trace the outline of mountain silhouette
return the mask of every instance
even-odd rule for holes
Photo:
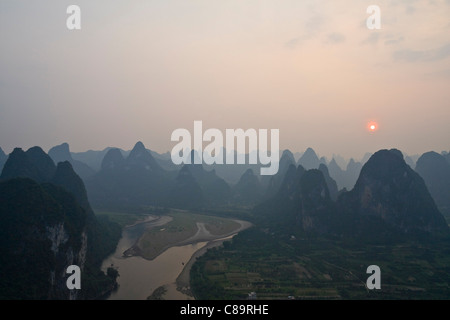
[[[431,195],[442,213],[447,216],[450,216],[450,165],[442,155],[435,152],[426,152],[418,159],[415,170],[424,180]]]
[[[72,193],[80,206],[87,211],[91,211],[91,210],[86,191],[85,186],[81,178],[77,175],[73,169],[72,165],[67,161],[59,162],[54,175],[50,182],[58,186],[60,186]]]
[[[202,164],[194,164],[194,159],[199,156],[196,151],[192,150],[190,154],[191,158],[191,164],[187,164],[183,166],[187,168],[192,175],[192,176],[201,188],[204,197],[205,203],[208,203],[209,205],[216,204],[223,204],[230,200],[231,193],[231,189],[229,185],[221,178],[217,176],[215,170],[209,171],[205,170]]]
[[[276,195],[260,204],[255,207],[254,211],[256,215],[263,219],[267,219],[267,222],[272,225],[285,225],[291,232],[295,232],[295,229],[310,233],[325,233],[329,227],[327,223],[329,216],[333,214],[333,203],[330,196],[326,181],[322,171],[315,169],[305,170],[300,164],[296,169],[295,165],[290,165],[280,188]]]
[[[252,169],[248,169],[241,177],[237,184],[233,188],[233,201],[238,203],[251,204],[257,203],[261,198],[263,194],[263,188],[258,178],[255,174]]]
[[[197,181],[192,174],[189,167],[186,165],[184,165],[179,172],[176,178],[175,184],[171,190],[169,197],[170,197],[170,204],[175,207],[179,208],[192,209],[196,209],[201,208],[204,204],[205,198],[202,189]]]
[[[173,185],[175,177],[164,171],[158,164],[150,153],[141,142],[137,142],[129,154],[127,158],[124,159],[120,150],[116,148],[112,148],[106,153],[101,166],[101,170],[85,181],[88,194],[90,201],[93,206],[102,208],[137,207],[145,205],[162,205],[167,201],[168,193]]]
[[[0,182],[0,237],[2,245],[0,251],[2,258],[0,284],[1,289],[0,297],[4,299],[77,299],[81,290],[68,290],[65,283],[66,279],[65,270],[68,266],[75,264],[84,270],[85,264],[84,258],[87,249],[85,233],[85,211],[78,206],[73,196],[61,188],[57,188],[52,185],[41,185],[30,179],[18,178]]]
[[[295,160],[294,156],[290,150],[284,150],[280,159],[279,168],[278,172],[274,175],[270,176],[262,176],[262,185],[265,186],[266,184],[267,191],[265,197],[271,197],[277,193],[285,177],[286,173],[291,165],[295,165]]]
[[[362,166],[361,162],[356,162],[352,157],[347,165],[346,172],[346,182],[347,186],[354,186],[359,176]]]
[[[125,159],[123,156],[121,151],[117,148],[110,148],[106,153],[101,163],[101,169],[104,170],[110,170],[123,169],[125,165]]]
[[[444,233],[448,231],[448,227],[442,215],[438,210],[422,178],[406,164],[400,151],[395,149],[378,151],[371,157],[363,167],[353,190],[342,194],[337,201],[341,212],[341,222],[345,221],[349,226],[353,224],[354,232],[361,234],[366,233],[380,236],[384,233],[389,232],[406,234],[425,233]]]
[[[0,287],[5,288],[0,295],[6,299],[84,299],[97,297],[112,289],[116,280],[108,277],[99,270],[102,260],[114,250],[120,235],[120,227],[106,222],[99,222],[91,209],[83,182],[67,161],[59,162],[56,168],[52,159],[39,147],[34,147],[25,152],[19,148],[14,149],[10,155],[3,171],[0,184],[0,234],[3,249],[0,253],[5,261],[0,268],[2,274]],[[84,283],[85,291],[68,290],[65,284],[66,278],[65,268],[72,263],[80,266],[86,279]],[[105,287],[92,286],[94,282],[103,283]],[[23,276],[27,267],[30,272]],[[33,290],[36,285],[40,290]],[[33,280],[27,280],[29,276]]]
[[[55,169],[55,165],[51,159],[44,159],[48,155],[43,156],[39,150],[35,148],[29,152],[25,152],[20,148],[14,148],[13,152],[9,156],[4,166],[0,179],[4,180],[18,177],[29,178],[38,182],[46,182],[52,177],[47,174]]]
[[[35,165],[41,176],[43,181],[48,181],[54,176],[56,168],[55,164],[51,158],[41,148],[36,146],[31,148],[26,151],[26,154],[32,163]]]
[[[329,227],[327,221],[333,213],[333,207],[326,181],[324,177],[323,172],[317,169],[309,169],[300,178],[300,196],[302,204],[298,217],[301,226],[304,231],[312,231],[318,233],[325,233]]]
[[[85,179],[93,175],[96,172],[86,164],[80,161],[73,159],[70,150],[69,146],[66,142],[62,144],[52,148],[48,151],[48,155],[52,158],[55,164],[66,161],[70,162],[73,168],[78,175],[83,179]]]
[[[5,164],[7,160],[7,156],[4,152],[0,146],[0,174],[2,170],[4,165]]]
[[[346,170],[342,170],[342,169],[337,163],[335,159],[333,158],[328,165],[329,174],[336,182],[339,189],[344,189],[351,190],[354,186],[359,175],[360,171],[362,167],[362,163],[358,162],[355,162],[353,158],[351,158],[346,167]]]
[[[101,168],[101,164],[106,154],[109,150],[113,149],[112,147],[108,147],[102,150],[90,150],[82,152],[70,152],[72,159],[75,160],[79,161],[86,164],[96,172],[98,172]],[[119,149],[122,154],[124,155],[128,155],[128,152],[127,152],[123,150]]]
[[[362,166],[363,165],[370,159],[370,158],[373,154],[369,152],[366,152],[360,162]]]
[[[319,167],[320,161],[317,155],[313,149],[308,147],[300,158],[299,157],[298,164],[301,165],[307,170],[312,169],[316,169]]]
[[[345,188],[346,188],[346,183],[344,183],[345,179],[345,171],[343,171],[336,161],[334,157],[330,162],[327,167],[329,172],[329,174],[336,182],[338,186],[338,189]]]
[[[409,156],[404,155],[406,156],[404,156],[405,161],[411,168],[415,168],[416,164],[413,159]]]
[[[338,189],[337,184],[335,180],[331,178],[327,167],[325,164],[321,163],[319,166],[319,169],[322,173],[326,182],[328,190],[329,190],[330,198],[334,201],[338,200],[337,199],[338,193]]]
[[[143,143],[139,141],[135,145],[128,156],[126,160],[126,165],[127,169],[136,170],[145,170],[150,171],[154,173],[161,173],[163,170],[156,161],[151,154],[145,147]]]
[[[444,152],[443,155],[447,162],[450,164],[450,152]]]
[[[276,195],[256,206],[254,210],[255,216],[266,221],[270,225],[282,225],[293,232],[293,226],[297,225],[297,230],[321,234],[344,235],[377,239],[386,239],[390,237],[411,236],[422,234],[440,235],[448,233],[448,227],[442,215],[439,211],[422,178],[406,164],[400,151],[392,148],[392,150],[381,150],[372,155],[363,167],[354,188],[350,191],[342,191],[336,202],[332,201],[328,185],[326,168],[323,164],[319,170],[315,169],[305,170],[300,165],[297,169],[293,164],[288,169],[280,189]]]

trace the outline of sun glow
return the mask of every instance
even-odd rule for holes
[[[376,122],[372,121],[370,121],[367,125],[367,130],[368,128],[369,132],[374,132],[378,130],[378,124]]]

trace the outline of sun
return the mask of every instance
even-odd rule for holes
[[[367,124],[367,128],[369,132],[374,132],[378,130],[378,123],[375,122],[375,121],[371,121]]]

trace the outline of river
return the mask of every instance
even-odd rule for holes
[[[118,269],[120,275],[117,280],[119,286],[118,290],[111,294],[109,300],[141,300],[145,299],[152,294],[155,289],[161,286],[165,287],[167,291],[164,295],[164,299],[171,300],[178,300],[193,299],[192,297],[182,293],[176,289],[176,280],[183,270],[186,265],[194,254],[210,242],[200,242],[178,246],[171,247],[151,261],[138,256],[123,258],[123,252],[132,246],[143,233],[146,229],[163,225],[169,222],[172,218],[168,216],[155,217],[149,216],[146,220],[125,228],[122,233],[122,237],[119,242],[115,252],[102,262],[102,270],[106,271],[110,265]]]

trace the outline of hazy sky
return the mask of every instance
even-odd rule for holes
[[[311,145],[320,155],[340,154],[359,158],[367,151],[396,147],[409,154],[450,150],[450,0],[400,0],[336,0],[332,1],[308,0],[175,0],[34,1],[0,0],[0,146],[8,153],[17,146],[27,149],[37,144],[45,149],[67,141],[74,152],[113,146],[129,149],[140,139],[148,148],[161,152],[169,151],[176,144],[170,141],[171,132],[179,127],[193,130],[193,120],[202,120],[204,128],[280,129],[280,148],[302,151]],[[69,31],[66,27],[66,9],[71,3],[81,6],[81,31]],[[381,7],[381,30],[370,30],[366,28],[367,8],[371,3]],[[365,127],[371,120],[379,122],[379,129],[372,134]]]

